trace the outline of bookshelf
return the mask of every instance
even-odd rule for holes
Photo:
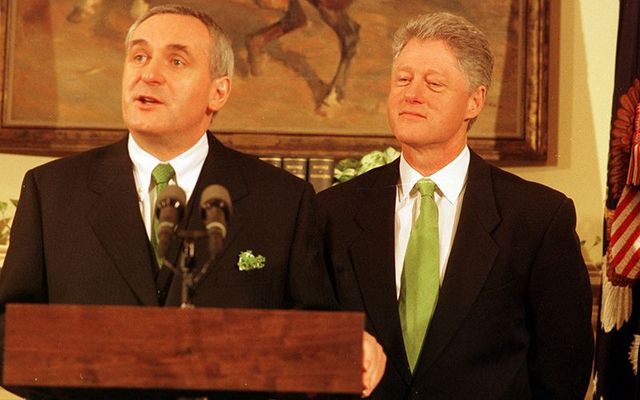
[[[311,183],[315,191],[319,192],[333,185],[334,168],[335,162],[333,158],[325,158],[313,157],[309,158],[301,157],[281,157],[270,156],[259,158],[263,161],[284,169],[296,176]]]

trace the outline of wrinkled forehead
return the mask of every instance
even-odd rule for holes
[[[166,13],[153,15],[143,21],[134,29],[130,33],[127,44],[129,48],[135,44],[145,43],[162,47],[166,47],[170,46],[175,47],[190,48],[194,49],[199,48],[207,52],[210,45],[210,37],[209,30],[203,22],[196,18],[189,15],[173,14]]]

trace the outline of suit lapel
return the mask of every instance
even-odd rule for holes
[[[471,308],[483,285],[493,265],[499,249],[490,235],[500,221],[492,187],[490,166],[472,151],[466,188],[459,221],[435,312],[426,337],[416,371],[417,376],[426,372],[446,346]]]
[[[158,305],[152,271],[150,247],[140,212],[131,163],[127,149],[127,138],[104,150],[93,163],[93,174],[88,186],[98,195],[90,208],[91,212],[87,217],[94,230],[95,234],[122,276],[142,304],[149,305]]]
[[[193,193],[189,200],[184,218],[180,225],[181,229],[196,230],[205,230],[200,210],[200,201],[202,193],[207,186],[214,184],[222,185],[229,191],[234,211],[228,229],[227,237],[223,248],[218,255],[218,260],[223,259],[228,248],[244,227],[244,216],[237,212],[235,205],[250,193],[241,171],[242,167],[235,152],[225,147],[209,132],[208,136],[209,142],[209,152],[205,160]],[[182,280],[180,276],[175,276],[168,292],[167,305],[176,305],[180,303],[181,284]],[[207,262],[208,254],[207,248],[208,238],[196,240],[196,267],[199,268]],[[169,251],[169,259],[177,261],[180,248],[180,241],[174,241]],[[219,275],[217,265],[215,264],[210,266],[204,277],[216,280]]]
[[[405,355],[399,318],[395,284],[394,230],[396,187],[398,180],[398,161],[379,169],[377,178],[371,187],[362,187],[358,196],[358,201],[361,206],[354,217],[359,230],[350,248],[350,252],[364,305],[377,336],[396,368],[407,384],[410,380],[409,367]]]

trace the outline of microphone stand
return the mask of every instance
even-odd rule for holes
[[[208,237],[207,231],[178,229],[174,234],[174,237],[182,238],[182,248],[179,256],[177,268],[164,258],[163,263],[163,267],[168,267],[174,274],[180,270],[182,280],[181,291],[181,309],[194,309],[193,298],[196,287],[212,263],[212,260],[208,260],[201,268],[192,268],[195,262],[195,239]],[[201,397],[179,397],[178,400],[208,400],[207,396]]]
[[[180,229],[175,232],[175,236],[182,239],[182,247],[178,262],[178,269],[165,259],[162,265],[170,268],[175,273],[179,271],[182,279],[181,292],[181,309],[190,309],[195,308],[193,301],[193,297],[196,287],[211,265],[211,260],[207,261],[201,268],[194,268],[193,265],[195,262],[195,240],[198,239],[208,237],[208,232],[200,230],[188,230]]]

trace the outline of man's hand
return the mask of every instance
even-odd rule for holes
[[[381,346],[374,337],[365,331],[363,335],[363,386],[362,397],[368,397],[379,383],[384,373],[386,364],[386,356]]]

